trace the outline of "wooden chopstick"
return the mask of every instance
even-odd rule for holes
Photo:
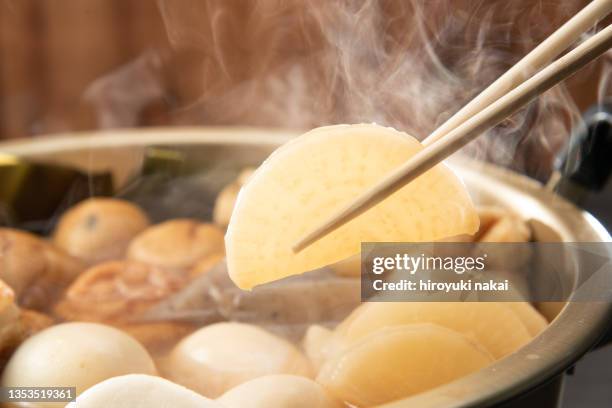
[[[606,17],[612,10],[612,0],[594,0],[554,32],[472,100],[436,129],[421,143],[426,146],[431,144],[489,105],[514,88],[562,53],[576,41],[579,37],[600,20]]]
[[[500,122],[539,95],[570,76],[590,62],[604,53],[612,46],[612,24],[599,32],[497,100],[430,145],[426,147],[378,183],[363,193],[352,202],[295,243],[292,248],[295,253],[300,251],[374,206],[452,154],[487,130]]]

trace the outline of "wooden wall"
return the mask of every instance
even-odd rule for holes
[[[93,109],[84,98],[84,91],[96,79],[135,58],[148,48],[163,49],[167,46],[165,31],[155,2],[146,0],[0,0],[0,137],[16,137],[75,129],[93,128],[98,124]]]

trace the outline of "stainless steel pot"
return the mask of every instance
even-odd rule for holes
[[[577,302],[547,307],[546,312],[555,319],[544,332],[522,349],[485,369],[454,382],[405,400],[385,405],[386,408],[418,407],[423,408],[445,407],[532,406],[542,407],[558,405],[563,373],[599,341],[612,319],[612,304],[604,302]],[[119,185],[140,168],[146,147],[170,145],[183,149],[212,165],[231,165],[238,168],[260,163],[272,150],[296,134],[288,131],[235,128],[174,128],[164,129],[102,132],[40,138],[33,141],[6,143],[0,146],[0,152],[13,154],[32,160],[75,165],[86,171],[110,170]],[[476,201],[483,203],[496,203],[509,208],[529,218],[534,218],[553,228],[562,240],[576,242],[611,241],[611,237],[597,220],[567,201],[547,191],[538,182],[494,166],[463,161],[451,164],[463,178]]]

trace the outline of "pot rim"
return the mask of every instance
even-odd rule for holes
[[[190,126],[184,127],[124,128],[103,130],[68,132],[43,135],[32,138],[22,138],[12,139],[0,142],[0,152],[20,156],[30,156],[47,155],[59,150],[70,151],[97,148],[143,147],[159,144],[174,144],[183,145],[203,143],[212,144],[216,143],[227,144],[249,144],[275,146],[281,144],[302,133],[298,130],[292,129],[253,127],[233,127],[229,126],[205,127]]]
[[[537,337],[518,351],[473,374],[412,397],[384,405],[383,408],[404,408],[417,406],[421,408],[449,408],[484,407],[500,403],[529,391],[553,378],[568,368],[593,346],[603,334],[612,318],[612,306],[610,302],[568,302],[554,321]],[[142,148],[151,145],[182,145],[197,144],[250,145],[276,147],[301,132],[290,129],[279,129],[236,127],[173,127],[168,128],[124,129],[87,132],[74,132],[0,143],[0,152],[25,157],[49,156],[57,152],[129,147]],[[464,177],[497,183],[499,188],[509,194],[516,194],[548,209],[560,223],[560,234],[565,240],[610,242],[612,239],[606,230],[594,217],[565,200],[544,189],[538,182],[513,172],[488,164],[453,160],[452,167],[459,166]]]

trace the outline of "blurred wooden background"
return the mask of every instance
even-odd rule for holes
[[[291,125],[290,120],[280,121],[274,113],[266,115],[251,99],[245,100],[242,95],[256,93],[256,88],[248,88],[240,97],[228,100],[224,95],[248,82],[263,80],[265,71],[292,58],[305,58],[307,67],[323,42],[319,25],[295,9],[324,7],[325,1],[306,2],[273,0],[247,1],[221,0],[185,0],[161,2],[142,0],[0,0],[0,138],[12,138],[83,129],[181,124],[218,124]],[[525,48],[531,47],[587,1],[577,1],[561,7],[557,1],[537,2],[525,1],[495,2],[518,9],[532,3],[524,18],[535,34]],[[435,21],[451,17],[456,12],[483,8],[484,1],[435,1],[422,2],[426,18],[435,26]],[[595,102],[599,71],[594,69],[571,83],[572,93],[581,110]],[[312,102],[310,122],[298,121],[297,126],[334,121],[327,113],[342,106],[338,99],[321,94],[321,98]],[[403,26],[395,20],[407,2],[380,0],[384,24],[401,34]],[[287,16],[293,17],[287,26],[274,25]],[[299,118],[300,110],[288,113]],[[317,78],[316,63],[311,78]],[[537,24],[541,16],[544,23]]]
[[[8,138],[75,129],[84,129],[97,127],[93,108],[83,101],[84,90],[97,78],[120,66],[129,62],[148,48],[167,49],[166,33],[155,2],[115,0],[66,0],[54,1],[20,0],[14,1],[0,0],[0,137]]]

